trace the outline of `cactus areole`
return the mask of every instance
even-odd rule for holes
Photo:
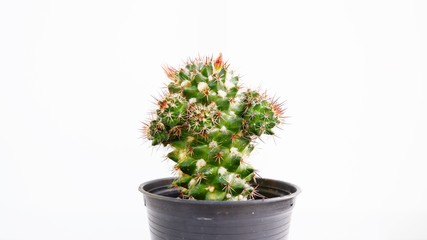
[[[157,107],[151,120],[145,124],[143,132],[146,138],[151,141],[153,145],[162,145],[171,149],[166,157],[175,162],[174,170],[178,175],[172,185],[180,190],[181,198],[201,200],[233,201],[253,199],[257,196],[256,186],[250,185],[256,174],[255,169],[246,161],[254,147],[254,143],[262,134],[273,135],[273,129],[282,123],[283,118],[281,105],[276,101],[257,91],[243,88],[239,85],[239,76],[235,74],[223,60],[221,54],[215,59],[207,57],[189,60],[181,68],[164,67],[165,72],[170,81],[167,86],[167,91],[162,98],[157,100]]]

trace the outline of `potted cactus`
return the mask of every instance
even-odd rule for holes
[[[171,81],[167,87],[167,93],[159,100],[153,117],[143,128],[144,136],[154,145],[162,145],[171,149],[166,157],[175,162],[174,169],[177,176],[173,178],[159,179],[141,184],[140,190],[144,195],[145,204],[148,209],[149,222],[152,239],[246,239],[268,240],[273,239],[287,239],[290,216],[296,196],[300,190],[296,185],[276,180],[257,178],[256,171],[246,160],[254,147],[254,142],[264,134],[273,135],[273,129],[283,122],[283,111],[280,104],[257,91],[242,88],[239,84],[239,76],[234,74],[220,54],[216,59],[209,57],[189,60],[181,67],[177,69],[168,66],[164,67],[165,73]]]

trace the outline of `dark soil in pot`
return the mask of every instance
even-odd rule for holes
[[[300,193],[300,189],[295,185],[277,180],[265,179],[257,179],[258,192],[266,198],[262,199],[239,201],[207,201],[179,199],[179,191],[169,187],[174,178],[165,178],[151,181],[141,184],[139,189],[144,195],[144,201],[147,208],[151,240],[191,240],[283,240],[288,238],[290,219],[296,196]]]

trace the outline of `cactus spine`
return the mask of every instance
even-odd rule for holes
[[[170,146],[172,151],[168,153],[167,157],[176,163],[174,169],[179,174],[173,185],[181,189],[182,197],[191,199],[204,200],[246,200],[256,195],[256,189],[249,183],[255,177],[255,169],[245,161],[254,147],[253,142],[263,134],[274,135],[272,129],[281,122],[282,110],[279,104],[256,91],[250,90],[244,90],[238,85],[239,77],[230,70],[220,54],[216,59],[210,58],[200,58],[188,61],[179,69],[164,67],[165,72],[171,81],[168,85],[168,91],[162,99],[158,100],[158,107],[153,118],[144,128],[144,132],[147,139],[152,141],[152,145]]]

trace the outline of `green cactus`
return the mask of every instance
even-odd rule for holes
[[[202,200],[245,200],[256,197],[256,188],[249,183],[255,177],[255,169],[245,161],[254,148],[254,141],[263,134],[273,135],[273,128],[282,122],[282,110],[280,104],[270,99],[264,94],[251,90],[244,90],[238,85],[239,77],[233,73],[223,61],[221,53],[216,59],[210,58],[201,58],[190,60],[181,68],[163,67],[171,82],[168,86],[168,93],[159,101],[155,116],[144,128],[144,132],[147,139],[152,141],[152,145],[170,146],[173,150],[166,156],[176,163],[174,169],[179,177],[173,182],[174,186],[180,188],[183,198]]]

